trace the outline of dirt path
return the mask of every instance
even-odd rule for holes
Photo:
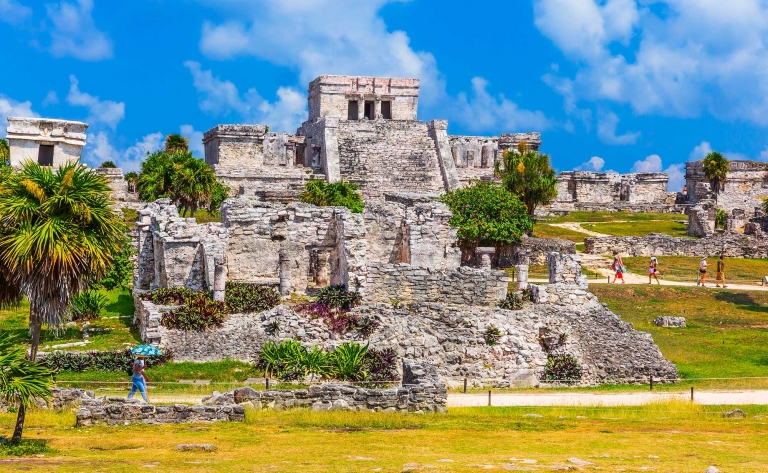
[[[635,406],[672,400],[680,400],[689,401],[691,397],[690,392],[672,393],[659,393],[650,392],[608,394],[574,393],[540,394],[516,394],[500,393],[491,395],[491,406]],[[768,390],[747,390],[743,391],[697,391],[694,395],[694,403],[706,405],[727,405],[768,404]],[[484,394],[452,394],[448,396],[447,407],[463,407],[488,406],[488,393]]]
[[[556,227],[564,228],[570,230],[578,232],[583,233],[588,236],[599,237],[607,237],[611,235],[601,233],[585,229],[581,225],[583,224],[579,222],[566,222],[564,223],[549,223],[548,225]]]

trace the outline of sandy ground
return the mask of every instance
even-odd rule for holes
[[[580,222],[567,222],[565,223],[548,223],[548,225],[556,227],[564,228],[570,230],[578,232],[583,233],[588,236],[601,237],[606,237],[610,235],[588,230],[582,227]],[[611,222],[614,223],[620,223],[618,222]]]

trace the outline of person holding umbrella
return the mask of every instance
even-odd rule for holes
[[[132,387],[127,399],[132,399],[138,389],[145,402],[149,403],[147,392],[146,384],[148,380],[145,373],[146,363],[146,358],[149,356],[159,356],[160,352],[157,348],[149,345],[140,345],[131,351],[136,357],[133,362],[131,382],[132,382]]]

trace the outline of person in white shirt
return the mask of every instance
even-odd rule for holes
[[[707,264],[706,257],[702,257],[699,267],[700,274],[699,277],[699,281],[697,282],[697,286],[700,285],[703,287],[705,286],[705,282],[707,273]]]

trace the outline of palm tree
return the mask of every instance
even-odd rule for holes
[[[77,162],[67,164],[55,169],[28,161],[21,169],[0,183],[0,266],[5,284],[0,292],[0,306],[17,303],[22,294],[28,298],[30,306],[31,361],[35,362],[43,324],[54,329],[62,326],[71,299],[90,282],[103,277],[121,247],[123,226],[121,218],[109,208],[109,187],[107,179]],[[19,410],[20,422],[23,426],[24,410]]]
[[[206,206],[210,203],[214,189],[217,185],[221,185],[218,181],[212,169],[204,160],[192,158],[190,153],[189,156],[191,158],[175,164],[176,172],[171,194],[171,198],[181,206],[183,213],[189,210],[191,218],[200,206]]]
[[[172,155],[162,151],[158,151],[148,156],[146,160],[142,162],[141,168],[136,187],[141,199],[145,201],[153,201],[165,197],[170,197],[171,188],[173,183],[175,173],[174,158],[180,158],[185,155]]]
[[[719,152],[714,151],[707,154],[705,158],[702,161],[704,173],[707,179],[709,179],[712,186],[712,190],[716,193],[719,193],[723,188],[729,169],[728,160]]]
[[[171,134],[166,137],[165,144],[165,151],[168,153],[184,153],[188,152],[188,139],[180,134]]]
[[[549,204],[557,195],[557,181],[555,170],[551,168],[549,156],[527,148],[527,144],[523,140],[518,147],[518,152],[505,151],[501,161],[496,163],[495,174],[502,179],[502,184],[513,194],[517,196],[526,205],[529,215],[533,218],[536,207],[541,204]]]
[[[0,397],[9,403],[16,404],[18,409],[17,421],[13,435],[12,440],[18,442],[22,436],[26,410],[31,404],[33,399],[46,399],[50,397],[52,384],[52,372],[44,365],[26,360],[26,350],[19,339],[4,331],[0,331]]]
[[[10,151],[8,141],[5,139],[0,139],[0,167],[10,165]]]

